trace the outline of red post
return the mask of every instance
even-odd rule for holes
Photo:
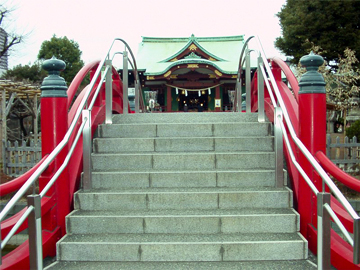
[[[67,86],[65,80],[59,76],[60,72],[65,69],[65,62],[54,58],[45,61],[43,67],[50,75],[44,79],[41,88],[41,120],[42,142],[42,155],[50,154],[62,140],[68,128],[67,115]],[[54,206],[47,216],[43,216],[44,229],[53,230],[59,225],[61,229],[61,235],[65,235],[65,216],[70,212],[70,200],[68,176],[68,172],[66,168],[46,195],[54,199]],[[42,175],[39,180],[40,191],[44,188],[56,171],[62,164],[68,152],[68,148],[66,144],[49,167]]]
[[[171,87],[169,86],[167,86],[167,112],[171,112],[172,110],[172,100],[171,91]]]
[[[326,152],[326,98],[325,83],[322,75],[317,71],[324,61],[322,56],[312,54],[302,57],[300,61],[302,65],[306,67],[307,71],[300,80],[299,85],[299,138],[310,152],[313,156],[319,151]],[[301,216],[300,227],[300,231],[306,238],[309,226],[317,227],[317,201],[316,197],[303,178],[299,183],[298,210]],[[299,159],[301,165],[308,176],[315,185],[319,191],[322,191],[322,180],[315,171],[304,155],[300,154]]]

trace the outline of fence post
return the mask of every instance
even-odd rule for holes
[[[41,88],[41,104],[42,156],[51,153],[61,141],[66,133],[68,128],[67,86],[65,80],[59,76],[60,72],[66,68],[65,62],[54,57],[43,62],[43,67],[50,75],[43,80]],[[47,196],[54,196],[54,207],[44,219],[45,229],[53,230],[56,226],[60,226],[61,230],[61,235],[65,235],[65,216],[70,212],[70,201],[68,177],[68,172],[66,168],[59,177],[54,185],[47,194]],[[63,150],[58,154],[54,161],[42,175],[39,180],[39,187],[41,191],[64,161],[68,151],[68,147],[66,145]]]
[[[325,62],[321,56],[312,53],[302,57],[300,63],[306,67],[307,71],[301,78],[299,84],[299,138],[313,156],[319,151],[326,153],[326,97],[325,84],[323,76],[317,72],[318,68]],[[301,216],[301,222],[300,231],[307,238],[307,229],[312,223],[316,228],[317,224],[316,196],[312,192],[310,188],[303,179],[299,183],[299,205],[298,209]],[[299,162],[309,177],[314,183],[318,190],[322,190],[322,180],[315,172],[313,168],[302,153],[299,157]]]

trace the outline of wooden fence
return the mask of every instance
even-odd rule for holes
[[[347,171],[352,169],[350,168],[360,163],[360,143],[358,143],[355,135],[351,140],[347,137],[342,138],[343,143],[338,135],[336,138],[331,138],[331,134],[327,134],[327,156],[331,159],[333,163],[337,164],[338,166],[346,169]]]
[[[6,144],[3,140],[2,154],[3,160],[3,170],[6,175],[15,177],[21,175],[34,166],[37,162],[41,160],[41,140],[36,140],[32,139],[28,142],[24,141],[11,143],[9,140]],[[351,139],[345,137],[342,143],[339,136],[335,138],[335,143],[329,134],[327,134],[327,155],[333,162],[347,171],[351,170],[354,165],[360,164],[360,144],[355,136]]]
[[[36,140],[32,139],[27,142],[22,140],[20,143],[16,141],[12,143],[10,141],[6,142],[3,140],[2,154],[3,162],[3,170],[5,174],[14,177],[21,175],[33,167],[37,162],[41,160],[41,140]]]

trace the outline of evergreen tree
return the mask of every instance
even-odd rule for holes
[[[360,1],[353,0],[343,1],[332,1],[310,0],[303,1],[295,0],[288,0],[277,15],[279,18],[282,31],[282,37],[278,37],[275,42],[275,46],[285,54],[294,57],[293,62],[297,63],[301,57],[307,53],[310,49],[309,44],[312,43],[318,45],[324,50],[323,57],[330,64],[338,61],[338,57],[343,53],[346,48],[356,51],[356,57],[360,60],[360,12]]]
[[[40,50],[38,54],[38,60],[44,60],[52,58],[54,56],[59,59],[64,61],[66,64],[66,69],[61,73],[67,83],[70,84],[73,79],[80,69],[84,66],[84,62],[81,59],[81,55],[82,53],[77,42],[70,40],[65,36],[59,38],[54,35],[49,41],[44,41],[41,46]]]
[[[33,84],[41,84],[43,80],[47,75],[46,71],[42,69],[41,64],[37,62],[33,64],[23,65],[20,64],[6,71],[1,77],[2,79],[6,79],[14,81],[28,81]]]

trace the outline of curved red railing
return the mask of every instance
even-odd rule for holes
[[[22,175],[12,180],[7,182],[0,185],[0,196],[4,196],[12,192],[13,192],[17,191],[36,170],[44,161],[48,156],[49,155],[45,155],[35,166],[28,171]]]
[[[281,96],[296,134],[299,132],[299,115],[298,94],[299,90],[298,83],[294,75],[286,63],[279,58],[271,59],[272,72]],[[68,90],[68,98],[67,102],[68,110],[68,124],[73,120],[88,87],[84,88],[73,102],[76,93],[81,83],[88,74],[92,75],[99,65],[101,61],[95,61],[84,66],[75,77]],[[335,232],[331,231],[331,252],[332,264],[339,269],[360,269],[360,266],[352,264],[353,248]],[[329,160],[324,153],[318,152],[315,156],[321,166],[340,182],[356,191],[360,191],[360,181],[346,174]],[[82,137],[80,139],[68,166],[69,173],[70,193],[69,200],[71,201],[79,185],[80,175],[82,171]],[[1,269],[21,269],[29,267],[29,253],[28,242],[25,242],[15,250],[4,257]],[[105,120],[105,87],[102,85],[91,114],[91,129],[93,134],[97,126]],[[289,151],[284,144],[284,155],[287,162],[288,170],[291,179],[294,196],[294,203],[295,209],[301,202],[298,191],[299,181],[303,181],[294,165],[291,161]],[[43,230],[43,256],[55,256],[55,243],[62,236],[58,225],[53,231]],[[112,72],[113,86],[113,112],[122,113],[122,83],[118,74],[113,67]],[[332,208],[349,232],[353,232],[353,220],[338,201],[332,196],[331,201]],[[2,196],[19,188],[27,179],[36,168],[8,183],[0,185]],[[54,197],[44,197],[41,202],[42,220],[43,225],[50,221],[46,218],[50,215],[55,201]],[[274,105],[270,98],[269,92],[274,90],[265,87],[265,111],[270,121],[274,121]],[[14,225],[24,210],[1,223],[1,234],[3,238]],[[252,82],[251,90],[252,96],[252,111],[257,111],[257,84],[258,76],[255,72]],[[317,232],[315,228],[311,227],[306,237],[309,242],[309,247],[314,248],[317,244]],[[69,146],[74,141],[76,132],[83,121],[79,119],[76,124],[75,131],[68,141]],[[299,151],[289,135],[291,151],[296,155]],[[292,90],[282,81],[281,73],[285,74]],[[90,94],[91,101],[100,82],[97,81]],[[28,225],[24,223],[18,231],[25,229]],[[39,167],[46,157],[35,166]],[[312,250],[315,254],[317,250]]]
[[[298,134],[299,129],[298,94],[299,90],[298,83],[293,73],[283,60],[277,57],[270,60],[271,64],[271,69],[288,113],[296,134]],[[353,264],[353,248],[334,231],[331,231],[331,260],[333,265],[338,269],[360,269],[360,265]],[[346,186],[360,193],[360,180],[348,175],[329,160],[324,153],[318,152],[315,157],[324,170]],[[294,165],[291,161],[288,150],[284,143],[284,155],[287,163],[289,176],[292,182],[292,186],[294,195],[294,203],[295,209],[301,202],[301,198],[299,198],[298,189],[299,181],[303,181]],[[353,232],[353,219],[348,213],[337,199],[331,196],[331,204],[332,208],[347,230],[351,233]],[[313,248],[317,246],[317,232],[313,226],[305,237],[309,242],[309,247]],[[273,122],[274,106],[265,93],[265,111],[270,121]],[[255,73],[251,89],[253,98],[257,99],[257,77]],[[295,155],[299,152],[294,142],[292,141],[291,136],[288,136],[292,150]],[[292,90],[282,81],[281,72],[285,74]],[[252,111],[257,111],[257,102],[252,102]],[[311,251],[317,253],[316,248]],[[265,87],[265,92],[270,90]]]
[[[72,102],[79,87],[86,76],[90,73],[90,77],[99,66],[100,61],[95,61],[86,65],[80,70],[67,90],[68,98],[68,123],[70,124],[74,118],[76,112],[88,88],[88,86],[81,91],[73,103]],[[74,192],[79,188],[80,175],[82,171],[82,137],[78,142],[68,165],[70,187],[69,198],[72,202]],[[22,245],[3,257],[1,269],[25,269],[29,268],[29,250],[28,241],[25,241]],[[103,83],[91,113],[92,120],[91,124],[92,136],[98,125],[104,122],[105,118],[105,87]],[[52,231],[43,230],[43,257],[51,256],[55,256],[56,252],[56,243],[62,236],[58,226]],[[123,113],[122,102],[122,83],[120,77],[115,68],[112,68],[113,108],[113,112],[118,113]],[[3,196],[20,188],[43,162],[47,157],[46,155],[35,167],[23,175],[7,183],[0,185],[1,195]],[[42,224],[44,229],[48,221],[48,217],[56,199],[52,197],[43,197],[41,201]],[[1,235],[3,239],[25,211],[27,207],[11,217],[1,222]],[[75,136],[82,122],[81,117],[77,122],[73,133],[69,140],[68,145],[70,145],[74,142]],[[93,97],[96,89],[99,84],[98,80],[90,93],[89,102]],[[20,227],[17,232],[19,232],[27,228],[27,220]]]
[[[315,156],[320,164],[324,169],[327,172],[335,178],[340,182],[349,188],[355,191],[360,192],[360,180],[353,177],[349,175],[342,170],[337,167],[323,152],[317,152]]]

